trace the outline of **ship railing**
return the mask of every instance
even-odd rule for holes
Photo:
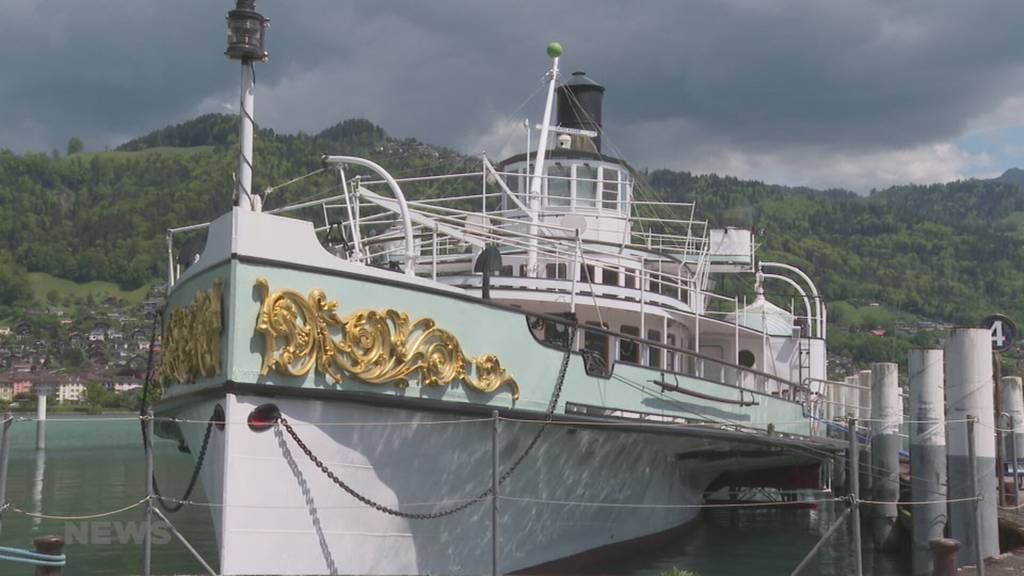
[[[869,422],[872,418],[870,399],[871,388],[850,382],[815,378],[808,377],[804,379],[804,384],[814,389],[823,398],[822,403],[826,406],[823,417],[829,420],[840,421],[852,416],[863,422]],[[902,391],[898,393],[905,403],[909,401],[909,395]]]
[[[683,276],[678,265],[674,274],[663,270],[664,259],[640,261],[638,269],[625,267],[620,261],[621,255],[617,250],[589,244],[575,244],[575,238],[564,238],[569,229],[556,226],[540,226],[555,232],[560,232],[562,237],[544,236],[545,242],[538,247],[539,254],[557,271],[552,278],[569,280],[572,275],[577,275],[577,291],[597,295],[596,291],[605,290],[605,284],[577,270],[589,271],[599,265],[614,271],[616,277],[623,276],[622,290],[634,289],[639,285],[640,301],[644,302],[644,292],[651,292],[672,296],[686,307],[699,313],[708,313],[706,302],[721,301],[727,310],[710,311],[710,315],[732,316],[737,341],[734,360],[738,362],[739,304],[736,298],[698,289],[699,283],[689,276]],[[473,245],[465,240],[476,240],[477,249],[486,243],[497,243],[513,249],[511,253],[523,253],[531,248],[529,233],[521,229],[486,226],[466,221],[470,215],[454,210],[450,212],[431,215],[439,222],[459,226],[464,238],[456,239],[439,234],[428,226],[417,226],[414,232],[421,241],[419,265],[420,271],[427,262],[431,263],[432,276],[436,279],[438,266],[447,262],[464,261],[464,268],[471,269],[474,256]],[[400,258],[401,252],[396,242],[399,238],[398,232],[393,230],[364,240],[367,245],[392,243],[391,249],[373,251],[366,256],[380,257],[392,255]],[[700,339],[700,317],[695,320],[695,338]],[[494,216],[505,223],[522,224],[512,219]],[[412,201],[409,206],[415,211],[421,206]],[[448,273],[463,274],[467,270],[457,270]]]
[[[565,350],[566,330],[576,330],[575,351],[583,356],[585,370],[591,376],[616,380],[628,385],[641,386],[656,385],[666,392],[688,395],[700,395],[710,402],[750,406],[761,402],[760,398],[769,397],[801,404],[807,417],[815,416],[809,409],[821,400],[821,395],[810,387],[772,374],[702,354],[693,350],[591,324],[581,324],[573,319],[560,316],[529,314],[526,318],[529,329],[538,341],[548,346]],[[692,378],[714,383],[735,390],[735,396],[701,394],[688,389],[684,378]],[[646,382],[636,382],[615,372],[618,365],[639,366],[653,371]]]
[[[860,397],[865,394],[870,394],[870,388],[848,382],[825,379],[806,377],[803,381],[805,385],[814,390],[821,399],[822,409],[822,418],[829,420],[842,420],[852,416],[864,421],[870,418],[870,406],[865,406]]]
[[[549,223],[537,224],[542,233],[536,235],[530,234],[521,220],[494,214],[486,215],[497,223],[483,223],[471,220],[475,214],[452,208],[440,208],[435,204],[429,206],[435,210],[419,210],[428,206],[417,202],[408,202],[412,211],[431,219],[441,225],[450,226],[448,236],[456,230],[463,240],[480,243],[495,243],[518,249],[531,248],[530,239],[543,240],[536,248],[541,255],[563,261],[582,251],[585,257],[617,260],[622,258],[621,252],[616,246],[577,242],[574,229]],[[394,230],[386,230],[380,234],[364,237],[363,243],[368,244],[392,241],[395,237]],[[430,225],[416,226],[416,231],[430,230]],[[370,226],[370,222],[364,219],[361,225]],[[442,230],[438,230],[439,236],[446,236]],[[433,242],[423,244],[432,246]]]
[[[531,223],[531,218],[521,200],[526,195],[511,191],[505,183],[505,179],[523,175],[497,171],[484,156],[481,160],[481,169],[456,173],[393,178],[392,183],[411,186],[430,185],[423,199],[409,202],[424,210],[436,211],[446,207],[464,214],[483,214],[488,217],[508,220],[498,224],[502,230]],[[605,210],[606,200],[602,198],[595,199],[599,224],[591,224],[593,231],[611,234],[619,231],[615,227],[599,229],[601,220],[608,222],[626,220],[645,226],[687,230],[685,234],[678,234],[672,245],[685,247],[692,252],[698,252],[706,246],[706,222],[693,219],[694,207],[693,203],[675,202],[656,203],[633,200],[623,190],[617,199],[615,210]],[[360,238],[355,238],[365,227],[388,220],[389,216],[380,216],[376,221],[372,214],[362,215],[365,210],[379,210],[380,206],[360,199],[358,192],[359,187],[389,183],[387,179],[358,177],[346,179],[342,173],[342,181],[334,187],[344,192],[323,198],[294,203],[266,211],[272,214],[283,214],[310,209],[319,208],[324,220],[322,230],[329,228],[332,223],[327,208],[343,208],[347,211],[348,229],[354,232],[353,240],[358,246]],[[575,231],[542,220],[573,212],[574,207],[570,202],[569,206],[542,210],[534,215],[541,239],[548,240],[553,236],[570,235]],[[174,263],[174,236],[206,228],[206,223],[169,229],[167,235],[169,274],[169,284],[173,284],[180,271]],[[457,192],[459,179],[478,185],[478,192],[466,194],[447,194],[431,199],[439,183],[452,183]],[[646,217],[639,214],[628,216],[629,210],[619,210],[621,206],[644,207],[656,205],[673,210],[678,217]],[[622,247],[636,241],[642,243],[642,236],[624,235],[621,239]],[[504,198],[514,198],[513,206],[508,209],[500,209]],[[573,180],[569,176],[543,175],[542,180],[556,179]],[[598,179],[583,179],[587,181],[592,180],[599,189],[605,182]],[[398,219],[391,217],[393,223]]]

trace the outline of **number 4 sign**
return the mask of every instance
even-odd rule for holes
[[[1012,347],[1016,339],[1017,333],[1015,323],[1003,314],[993,314],[982,320],[981,327],[990,329],[992,336],[992,349],[999,352],[1004,351]]]

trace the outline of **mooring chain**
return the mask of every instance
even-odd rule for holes
[[[426,513],[405,512],[377,502],[358,492],[340,478],[321,461],[300,438],[288,420],[282,416],[278,421],[299,448],[320,471],[335,484],[358,501],[382,513],[397,517],[416,520],[439,519],[459,512],[490,497],[492,493],[492,488],[486,489],[477,496],[448,509]],[[575,330],[570,330],[567,340],[567,348],[562,360],[551,399],[549,403],[544,422],[526,448],[506,471],[499,477],[499,485],[504,483],[514,472],[536,445],[544,431],[552,420],[561,394],[570,359],[575,338]]]
[[[404,512],[381,504],[359,493],[341,479],[322,462],[299,437],[287,419],[281,417],[279,422],[284,428],[299,448],[324,475],[343,490],[360,502],[385,514],[409,519],[424,520],[441,518],[458,512],[478,502],[481,497],[470,500],[446,510],[428,513],[418,513]]]
[[[160,507],[169,513],[175,513],[183,507],[196,486],[207,451],[209,441],[214,423],[218,420],[218,411],[215,409],[207,424],[201,448],[188,485],[182,497],[170,505],[160,493],[154,469],[152,480],[154,494]],[[148,437],[147,426],[147,414],[149,390],[153,380],[154,357],[155,345],[158,334],[158,330],[162,324],[162,315],[154,311],[154,319],[151,329],[151,336],[148,354],[146,374],[143,387],[140,414],[144,450],[151,450],[151,441]]]
[[[207,452],[209,442],[216,417],[216,410],[208,422],[205,431],[200,451],[188,485],[181,498],[174,500],[174,504],[168,504],[160,492],[155,475],[155,471],[152,479],[154,494],[160,507],[167,512],[172,513],[179,511],[189,499],[198,481],[200,472],[202,468]]]

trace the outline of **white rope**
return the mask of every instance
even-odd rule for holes
[[[260,504],[229,504],[176,499],[164,497],[164,500],[181,504],[210,508],[270,509],[281,510],[308,510],[309,505],[282,505]],[[480,498],[464,498],[462,499],[448,499],[430,502],[400,503],[403,508],[410,507],[432,507],[447,506],[469,502],[477,502]],[[367,508],[366,504],[358,503],[334,506],[315,506],[319,510],[350,510]]]
[[[334,426],[341,427],[345,426],[362,427],[379,426],[383,427],[394,426],[407,426],[467,424],[486,422],[492,422],[494,418],[472,418],[447,420],[399,421],[353,422],[349,421],[339,422],[321,422],[317,421],[307,422],[288,420],[294,426],[304,425],[309,426]],[[173,417],[155,417],[154,420],[177,423],[200,424],[207,425],[210,420],[197,420]],[[249,426],[247,421],[216,421],[215,424],[238,425]]]
[[[137,421],[143,417],[137,416],[129,417],[88,417],[74,418],[54,417],[40,419],[43,421],[49,423],[80,422],[104,422],[127,421]],[[40,421],[39,417],[22,416],[18,416],[13,419],[18,422],[27,422]]]
[[[985,500],[979,496],[969,497],[953,499],[922,501],[913,501],[909,502],[905,501],[879,501],[858,499],[858,503],[865,504],[878,505],[893,504],[903,506],[911,506],[937,504],[945,504],[967,502],[980,501]]]
[[[753,502],[710,504],[705,503],[695,504],[637,504],[588,501],[574,501],[504,496],[499,496],[499,500],[555,505],[618,508],[661,509],[700,509],[723,508],[750,508],[770,506],[805,506],[809,504],[818,504],[844,501],[844,498],[835,498],[815,500],[775,502]]]
[[[61,520],[65,521],[80,520],[86,520],[111,516],[122,513],[145,504],[148,498],[143,498],[137,502],[112,511],[83,515],[53,515],[29,512],[8,503],[9,507],[13,511],[30,517],[51,520]]]

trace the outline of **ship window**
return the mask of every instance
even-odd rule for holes
[[[602,284],[607,285],[614,286],[618,286],[618,277],[619,275],[617,269],[613,268],[604,268],[602,271]]]
[[[639,344],[635,341],[624,338],[619,338],[619,360],[626,363],[638,364],[640,359],[639,348]],[[635,336],[639,336],[639,328],[632,326],[627,326],[623,325],[620,330],[624,335]]]
[[[593,331],[585,330],[584,335],[584,349],[588,352],[585,356],[587,374],[610,374],[609,349],[608,351],[609,338],[607,334]],[[595,326],[601,326],[594,322],[587,322],[588,325]]]
[[[677,371],[676,362],[676,353],[673,351],[666,351],[666,357],[667,369],[671,371]],[[677,347],[677,342],[676,335],[669,333],[666,337],[668,346],[672,348]]]
[[[651,367],[661,367],[661,357],[662,351],[660,348],[653,346],[648,346],[648,365]],[[649,329],[647,332],[647,339],[656,342],[661,342],[661,332],[654,329]]]
[[[596,189],[597,169],[587,164],[583,164],[575,166],[576,172],[576,203],[578,207],[591,208],[596,207]]]
[[[566,335],[567,326],[548,320],[544,320],[544,335],[543,340],[547,343],[565,349]]]
[[[554,163],[548,170],[547,188],[548,204],[550,206],[568,207],[570,204],[570,168],[559,163]]]
[[[623,269],[623,285],[624,287],[633,289],[636,288],[636,277],[634,271],[627,269]]]
[[[607,168],[602,168],[602,191],[603,209],[608,210],[618,210],[619,188],[619,174],[618,170]]]
[[[502,266],[499,276],[506,276],[510,277],[513,276],[513,267],[509,265]]]
[[[593,265],[580,265],[580,281],[586,283],[593,283],[594,279],[595,269]]]
[[[749,350],[741,350],[738,355],[738,359],[739,365],[748,368],[753,368],[756,362],[756,358],[753,352]]]
[[[661,275],[656,274],[652,275],[651,290],[653,292],[669,296],[677,296],[677,288],[675,284],[675,280],[672,276],[663,274]]]
[[[567,264],[563,263],[550,263],[546,265],[546,274],[547,278],[558,279],[567,279]]]

